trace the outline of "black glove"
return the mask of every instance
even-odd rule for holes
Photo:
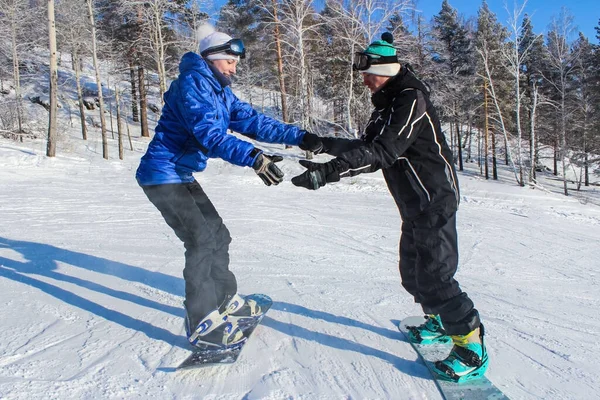
[[[323,143],[320,137],[315,134],[311,133],[307,131],[303,131],[305,132],[302,141],[299,145],[299,148],[303,150],[310,151],[316,154],[323,152]]]
[[[308,170],[292,179],[292,183],[296,186],[303,187],[312,190],[316,190],[328,183],[340,181],[340,173],[348,169],[345,162],[336,158],[326,163],[316,163],[304,160],[298,162]]]
[[[280,183],[283,179],[284,173],[274,164],[283,160],[281,156],[270,155],[266,155],[262,153],[257,156],[257,157],[254,163],[253,168],[258,176],[260,177],[267,186],[276,185]]]

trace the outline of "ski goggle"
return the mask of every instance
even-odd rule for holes
[[[397,56],[380,56],[368,53],[360,52],[355,52],[353,60],[353,69],[357,71],[364,71],[369,69],[371,65],[378,64],[382,64],[395,63],[399,62]]]
[[[231,55],[238,56],[242,59],[246,58],[245,57],[245,48],[242,39],[232,39],[225,43],[225,44],[209,48],[201,52],[201,56],[205,57],[211,54],[219,53],[224,52]]]

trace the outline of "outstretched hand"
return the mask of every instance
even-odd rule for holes
[[[267,186],[278,185],[283,179],[284,174],[275,163],[283,160],[282,156],[270,155],[266,155],[261,153],[257,158],[254,163],[253,168],[258,176],[260,177]]]
[[[308,170],[292,179],[292,183],[296,186],[303,187],[310,190],[316,190],[328,183],[340,181],[341,162],[339,159],[335,159],[326,163],[316,163],[305,160],[300,160],[299,163]]]
[[[315,154],[319,154],[323,152],[323,141],[318,135],[305,131],[302,141],[299,145],[300,149],[313,152]]]

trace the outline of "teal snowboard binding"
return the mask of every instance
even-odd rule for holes
[[[484,329],[482,324],[480,327],[466,335],[451,336],[454,345],[451,352],[446,359],[435,362],[432,369],[438,375],[440,379],[461,383],[481,378],[485,373],[488,367],[489,361],[483,338],[484,334]],[[479,341],[473,341],[472,336],[479,332]]]
[[[424,323],[418,326],[408,326],[409,334],[409,340],[414,343],[423,344],[449,343],[452,339],[446,333],[444,329],[439,315],[426,315]]]

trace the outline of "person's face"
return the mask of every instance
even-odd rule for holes
[[[230,77],[236,74],[236,69],[238,62],[237,60],[227,59],[220,59],[218,60],[212,60],[212,63],[219,72],[228,77]]]
[[[371,74],[369,73],[362,73],[364,85],[370,89],[371,93],[376,93],[391,77]]]

